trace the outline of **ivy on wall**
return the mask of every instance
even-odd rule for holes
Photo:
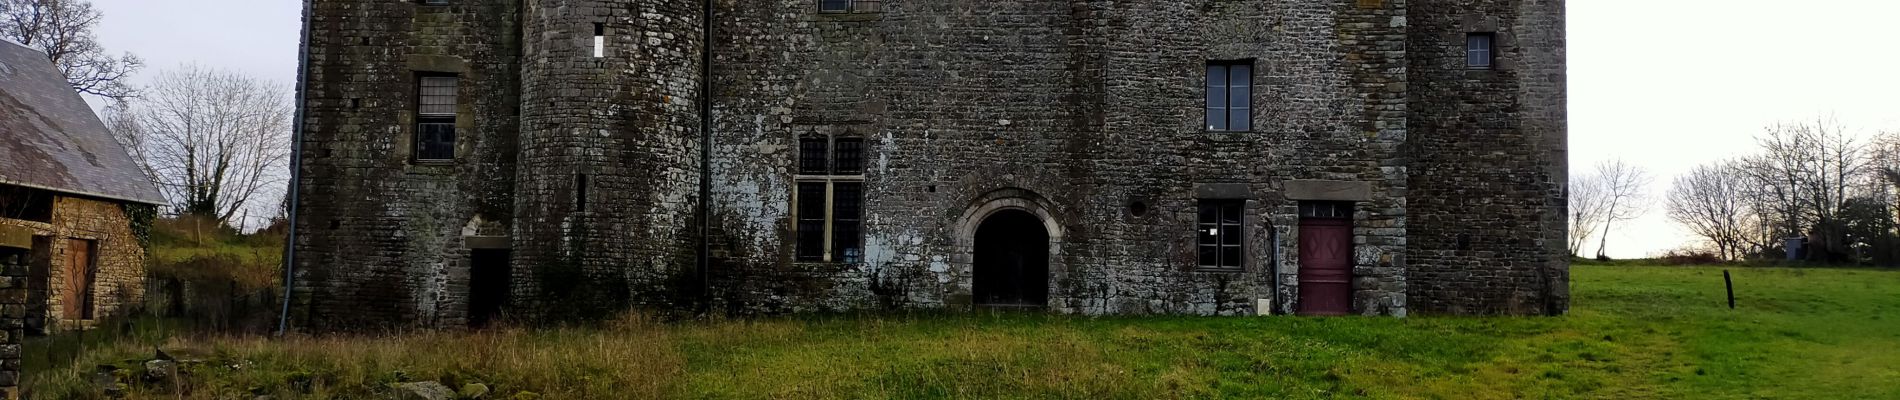
[[[151,205],[127,203],[120,203],[122,210],[128,219],[131,230],[141,247],[149,251],[152,247],[152,229],[157,216],[157,208]]]

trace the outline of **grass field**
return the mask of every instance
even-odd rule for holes
[[[269,393],[277,398],[382,397],[392,381],[438,380],[455,387],[472,381],[491,385],[494,398],[609,398],[1316,398],[1344,397],[1483,399],[1550,398],[1900,398],[1900,272],[1870,270],[1735,268],[1738,310],[1726,308],[1720,268],[1576,266],[1573,272],[1574,308],[1565,317],[1259,318],[1130,317],[1097,318],[1010,314],[809,317],[660,324],[630,318],[597,327],[530,331],[498,329],[472,333],[417,333],[390,337],[256,338],[168,338],[162,329],[146,328],[117,342],[97,344],[69,366],[28,359],[27,386],[41,398],[97,397],[87,382],[95,366],[150,356],[153,343],[178,356],[208,360],[189,368],[185,398],[233,398]],[[151,387],[133,387],[132,397],[179,398]]]

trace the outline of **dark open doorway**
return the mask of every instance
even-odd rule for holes
[[[510,251],[506,249],[472,249],[471,254],[471,271],[469,297],[469,311],[468,322],[470,327],[484,327],[500,317],[503,306],[507,303],[510,286]]]
[[[23,326],[26,335],[42,336],[48,333],[48,323],[50,287],[50,269],[52,265],[52,236],[33,236],[28,269],[26,317]]]
[[[975,304],[981,306],[1016,307],[1041,307],[1047,305],[1049,282],[1048,260],[1049,256],[1049,235],[1040,219],[1030,213],[1018,210],[1004,210],[995,213],[984,220],[975,233],[973,263],[973,295]]]

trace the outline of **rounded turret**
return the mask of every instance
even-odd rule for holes
[[[608,313],[643,304],[678,302],[695,261],[693,247],[699,197],[703,67],[703,11],[699,2],[570,0],[528,0],[523,3],[522,105],[516,200],[514,302],[536,316],[556,318]]]

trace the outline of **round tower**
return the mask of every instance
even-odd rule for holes
[[[550,318],[594,317],[642,305],[682,305],[694,291],[695,239],[701,176],[701,93],[704,45],[701,34],[705,21],[701,2],[642,0],[524,0],[522,11],[522,111],[513,239],[513,304],[531,317]]]

